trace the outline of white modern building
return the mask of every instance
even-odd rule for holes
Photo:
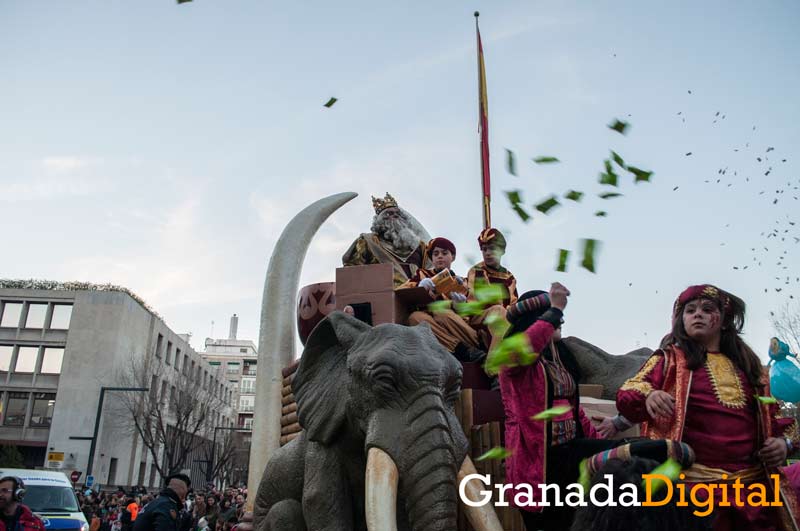
[[[198,385],[222,404],[208,421],[209,426],[234,426],[237,420],[234,408],[235,392],[218,366],[212,366],[190,347],[185,337],[174,332],[143,301],[125,288],[77,283],[0,280],[0,444],[14,445],[21,451],[27,467],[61,468],[68,473],[74,470],[83,472],[82,483],[90,460],[89,451],[102,387],[120,386],[121,372],[133,366],[131,361],[155,356],[160,372],[146,375],[151,393],[161,391],[160,397],[168,397],[170,382],[176,381],[170,370],[194,377]],[[94,482],[103,485],[127,485],[160,486],[160,479],[152,457],[135,433],[120,406],[122,391],[105,392],[104,406],[100,419],[96,450],[92,459]],[[204,465],[194,458],[187,465],[194,482],[204,482]]]
[[[237,339],[238,317],[235,313],[230,320],[229,338],[225,339],[205,338],[205,350],[201,356],[212,366],[219,367],[230,385],[236,389],[238,395],[235,405],[237,412],[237,425],[242,428],[248,429],[252,428],[256,384],[257,364],[257,348],[253,341]]]

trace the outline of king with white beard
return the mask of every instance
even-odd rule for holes
[[[400,286],[416,273],[417,268],[429,266],[425,262],[425,243],[422,237],[424,230],[414,219],[399,208],[395,199],[388,192],[383,199],[372,197],[375,212],[370,233],[363,233],[352,244],[342,258],[343,266],[349,266],[388,263],[394,264],[394,287]]]

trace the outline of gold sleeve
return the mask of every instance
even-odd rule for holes
[[[646,397],[654,389],[648,378],[655,368],[659,361],[663,360],[663,356],[656,355],[654,354],[645,362],[636,375],[629,379],[620,387],[620,391],[636,391]]]

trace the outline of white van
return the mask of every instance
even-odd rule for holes
[[[24,482],[26,492],[21,502],[27,506],[38,516],[42,519],[48,531],[89,531],[89,525],[79,506],[71,483],[64,473],[52,471],[0,468],[0,478],[8,476],[16,476]]]

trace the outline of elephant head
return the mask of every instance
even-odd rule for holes
[[[397,506],[400,522],[407,521],[412,530],[451,530],[456,528],[457,476],[467,454],[467,442],[454,411],[454,403],[459,395],[462,372],[460,364],[441,346],[427,326],[410,327],[388,324],[372,327],[342,312],[335,312],[319,323],[310,336],[292,385],[298,408],[298,417],[308,439],[327,447],[342,443],[367,454],[365,474],[367,497],[365,501],[367,522],[391,522]]]

